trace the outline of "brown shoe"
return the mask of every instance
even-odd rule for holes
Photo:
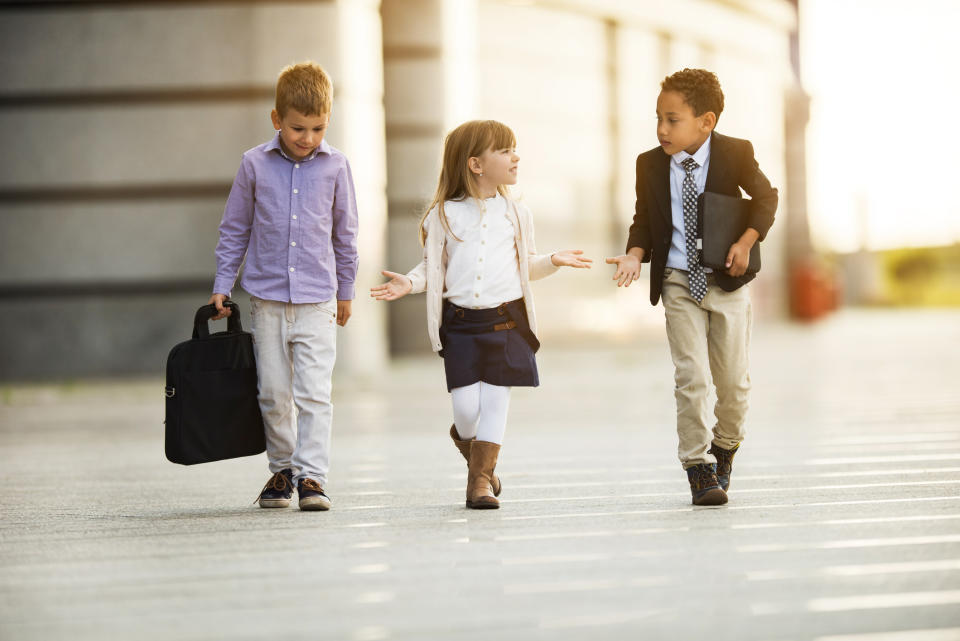
[[[716,473],[718,481],[720,486],[725,492],[729,489],[732,470],[732,461],[740,446],[739,442],[734,448],[729,450],[722,448],[715,444],[707,452],[713,454],[717,460]]]
[[[475,439],[467,440],[461,439],[456,429],[455,425],[451,425],[450,431],[450,435],[456,446],[469,465],[470,445]],[[491,485],[494,496],[499,496],[501,492],[502,488],[500,480],[494,473],[491,477]]]
[[[499,509],[499,502],[491,492],[491,479],[498,457],[500,445],[490,442],[473,440],[471,443],[468,467],[467,497],[466,506],[473,509]]]
[[[698,464],[686,469],[691,490],[693,504],[700,506],[713,506],[726,504],[728,500],[726,493],[720,486],[715,471],[715,466],[711,464]]]

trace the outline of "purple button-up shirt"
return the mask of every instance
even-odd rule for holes
[[[358,218],[351,170],[346,157],[324,141],[309,157],[299,161],[291,159],[283,152],[277,135],[270,141],[245,152],[228,198],[219,230],[219,241],[216,249],[217,269],[213,292],[229,295],[245,254],[246,260],[241,286],[254,296],[269,300],[297,303],[315,303],[334,299],[352,301],[358,260],[357,247]]]

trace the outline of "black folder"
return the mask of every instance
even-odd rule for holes
[[[701,265],[720,271],[726,272],[726,260],[730,247],[738,241],[748,226],[750,201],[742,198],[704,191],[698,198],[698,218],[700,254]],[[751,249],[746,273],[750,274],[758,272],[761,268],[760,243],[756,242]]]

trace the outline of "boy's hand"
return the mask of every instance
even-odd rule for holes
[[[209,320],[219,320],[230,316],[232,312],[231,308],[227,308],[222,304],[230,298],[223,294],[213,294],[207,304],[214,304],[219,312]]]
[[[577,268],[590,268],[593,260],[582,256],[583,250],[562,250],[551,255],[551,261],[554,266],[567,266]]]
[[[613,280],[618,280],[617,287],[627,287],[640,277],[641,267],[643,254],[643,250],[639,250],[639,255],[633,251],[637,248],[633,248],[626,254],[614,257],[607,258],[605,262],[608,264],[613,264],[617,265]]]
[[[409,278],[404,275],[387,271],[381,271],[383,276],[390,279],[388,282],[371,288],[371,297],[380,300],[392,301],[400,298],[409,293],[412,289],[412,283]]]
[[[337,300],[337,319],[336,321],[339,326],[345,326],[352,314],[352,300]]]
[[[728,275],[736,277],[742,276],[745,273],[749,263],[749,258],[750,252],[759,235],[757,231],[749,227],[737,242],[732,245],[729,250],[725,262],[726,271]]]

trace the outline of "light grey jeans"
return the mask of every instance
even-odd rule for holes
[[[270,472],[275,473],[288,467],[293,470],[295,483],[304,478],[312,478],[324,486],[328,472],[333,405],[331,401],[331,379],[336,357],[336,300],[313,304],[296,304],[271,301],[251,297],[252,329],[259,382],[258,398],[265,425],[267,454]]]
[[[677,408],[678,456],[684,468],[701,463],[716,463],[715,457],[707,452],[712,442],[725,449],[733,449],[744,437],[744,428],[751,384],[748,369],[748,355],[752,321],[752,309],[748,285],[731,292],[722,291],[711,274],[707,275],[708,291],[700,304],[690,295],[687,272],[668,268],[663,283],[662,297],[665,313],[667,334],[675,369],[675,393]],[[711,429],[708,425],[708,404],[711,379],[718,395],[714,411],[716,421]]]

